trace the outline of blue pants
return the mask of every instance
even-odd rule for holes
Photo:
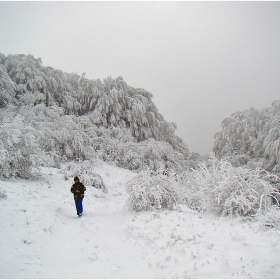
[[[75,202],[77,213],[78,216],[80,214],[83,213],[83,208],[82,201],[83,203],[83,198],[82,198],[75,200]]]

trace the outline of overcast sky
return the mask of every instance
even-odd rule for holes
[[[0,2],[0,52],[6,54],[32,54],[36,58],[41,57],[44,66],[50,66],[67,72],[86,73],[86,77],[91,79],[122,76],[129,86],[145,88],[153,94],[155,104],[166,120],[177,124],[177,135],[183,138],[191,151],[206,154],[210,152],[213,146],[215,133],[221,130],[221,122],[232,113],[254,107],[260,109],[270,106],[273,100],[280,100],[280,2]]]

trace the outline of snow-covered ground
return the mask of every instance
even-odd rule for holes
[[[126,203],[128,196],[126,189],[126,181],[134,176],[133,172],[108,165],[100,165],[94,169],[103,179],[108,189],[108,194],[88,185],[84,203],[84,216],[79,219],[76,215],[74,201],[70,189],[72,181],[64,179],[64,175],[57,169],[45,168],[41,179],[36,181],[22,180],[0,180],[0,192],[6,191],[7,199],[0,198],[0,278],[280,278],[280,232],[275,229],[261,230],[259,222],[250,222],[240,218],[224,218],[198,213],[182,206],[180,211],[129,212]]]

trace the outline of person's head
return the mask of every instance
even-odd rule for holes
[[[74,181],[75,183],[79,182],[79,178],[76,176],[75,178],[74,176]]]

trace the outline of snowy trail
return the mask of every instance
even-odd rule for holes
[[[5,249],[10,258],[4,262],[0,273],[0,277],[25,278],[103,278],[124,277],[123,274],[133,278],[139,276],[143,266],[130,267],[131,262],[141,263],[141,259],[133,248],[122,247],[126,237],[122,232],[127,218],[133,215],[127,211],[122,209],[128,196],[118,190],[119,185],[126,181],[128,172],[121,176],[123,171],[113,168],[115,172],[119,171],[118,177],[120,181],[112,182],[109,174],[102,174],[103,168],[98,173],[103,176],[107,185],[111,187],[109,195],[88,186],[84,202],[85,215],[81,218],[77,218],[73,199],[70,190],[71,182],[62,180],[62,174],[57,174],[56,169],[52,170],[56,178],[49,178],[45,185],[52,187],[43,190],[41,199],[37,189],[40,184],[32,182],[29,191],[25,192],[24,184],[20,184],[17,189],[11,186],[16,182],[7,182],[8,200],[2,202],[1,212],[3,212],[5,204],[11,208],[10,201],[21,196],[18,206],[23,198],[28,200],[22,203],[25,207],[14,208],[2,217],[6,225],[3,229],[12,225],[8,222],[13,220],[12,224],[17,224],[18,231],[9,230],[15,234],[13,240],[17,240],[15,248],[8,247],[1,243],[1,248],[6,247]],[[16,261],[13,260],[16,253],[20,246],[20,251],[24,253],[17,256]],[[61,188],[54,192],[54,186],[59,184]],[[10,188],[16,189],[12,198]],[[46,199],[46,203],[42,203],[42,198]],[[27,216],[26,220],[18,216]],[[4,233],[0,240],[5,239]],[[125,184],[121,189],[125,191]],[[20,241],[19,235],[23,236]]]
[[[0,200],[0,251],[0,278],[6,278],[280,278],[280,255],[278,247],[280,235],[278,230],[260,231],[258,223],[249,223],[241,219],[222,218],[200,214],[182,206],[182,212],[172,211],[163,211],[131,213],[127,210],[126,203],[127,197],[125,181],[134,174],[129,171],[107,165],[96,167],[96,172],[101,175],[108,189],[108,194],[88,186],[84,203],[85,215],[77,219],[73,198],[70,192],[71,181],[65,181],[58,169],[44,169],[44,176],[41,180],[31,182],[24,180],[1,180],[1,189],[7,191],[8,200]]]

